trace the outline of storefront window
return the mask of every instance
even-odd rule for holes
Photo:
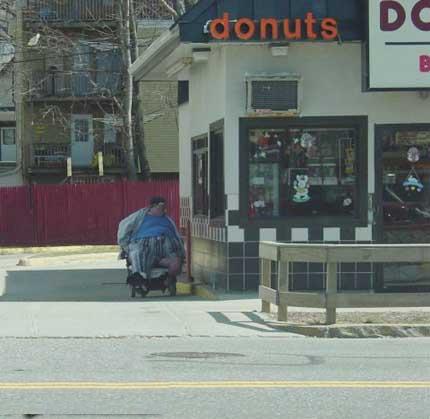
[[[208,215],[209,206],[208,185],[208,141],[207,137],[192,140],[192,160],[193,190],[193,211],[194,215]]]
[[[273,128],[269,127],[249,130],[249,191],[248,214],[250,218],[312,216],[342,216],[355,214],[357,197],[357,166],[356,149],[358,133],[356,128],[350,127],[328,128],[297,126],[286,128]]]
[[[377,138],[381,145],[382,156],[382,178],[378,179],[379,185],[382,185],[382,241],[386,243],[430,243],[430,125],[422,127],[406,126],[379,126],[377,132]],[[383,265],[383,278],[384,288],[398,290],[428,290],[430,282],[430,263],[391,263]]]
[[[224,175],[224,138],[223,129],[210,131],[210,171],[209,175],[210,181],[210,217],[215,218],[224,216],[225,208],[225,198]]]
[[[394,128],[387,128],[382,131],[383,173],[383,206],[384,224],[388,229],[403,230],[404,237],[402,241],[407,242],[423,242],[414,237],[417,233],[413,231],[414,227],[419,230],[417,234],[423,234],[421,227],[430,225],[430,127],[426,130],[398,130]],[[425,232],[425,243],[429,236]],[[407,227],[405,230],[399,227]]]

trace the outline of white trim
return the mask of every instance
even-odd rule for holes
[[[308,242],[309,240],[309,232],[307,228],[292,228],[291,231],[291,241],[294,242]]]
[[[228,226],[228,241],[231,242],[243,242],[244,240],[244,230],[240,228],[237,226]]]
[[[366,227],[357,227],[355,230],[355,239],[357,242],[362,241],[372,241],[372,226],[370,225]]]
[[[323,240],[326,241],[340,241],[340,228],[336,227],[333,227],[329,228],[324,228],[323,231]]]
[[[174,28],[165,32],[150,45],[141,56],[139,56],[135,62],[131,66],[128,71],[137,80],[141,80],[154,68],[174,51],[180,43],[179,27],[175,26]]]

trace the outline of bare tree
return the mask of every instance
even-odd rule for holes
[[[144,129],[145,117],[141,111],[138,82],[134,82],[128,70],[139,54],[139,48],[136,18],[140,16],[156,17],[161,13],[168,17],[177,18],[192,4],[192,0],[182,0],[172,3],[168,0],[114,0],[110,15],[90,16],[91,10],[86,10],[86,19],[81,24],[81,33],[69,30],[59,24],[51,25],[50,16],[42,16],[35,20],[31,26],[23,25],[22,48],[17,56],[22,64],[20,70],[23,79],[20,93],[28,97],[37,94],[41,89],[52,88],[61,88],[60,70],[54,65],[39,78],[34,79],[33,64],[43,60],[50,61],[62,60],[69,63],[69,68],[61,70],[61,76],[70,80],[83,78],[88,75],[90,85],[100,98],[94,102],[102,113],[116,114],[123,122],[115,127],[122,136],[122,143],[125,153],[128,177],[133,180],[137,178],[136,153],[138,151],[142,174],[145,179],[151,175],[145,152]],[[112,77],[122,80],[122,88],[114,92],[99,85],[100,68],[95,67],[83,68],[89,60],[83,59],[82,68],[70,66],[70,62],[76,61],[86,54],[78,49],[81,44],[99,48],[104,44],[109,45],[114,50],[119,51],[122,58],[122,65]],[[54,123],[62,125],[65,130],[70,129],[70,121],[68,117],[79,105],[80,101],[72,101],[68,112],[57,104],[47,104],[39,110],[41,117]],[[15,0],[0,0],[0,10],[8,10],[8,13],[14,13]],[[50,7],[57,2],[60,9],[65,0],[49,0]],[[40,6],[43,0],[38,0],[35,4]],[[147,39],[144,44],[149,44],[153,39]],[[89,77],[91,73],[97,77]],[[31,14],[31,9],[25,11]]]

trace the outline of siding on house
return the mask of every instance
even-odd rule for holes
[[[148,162],[152,173],[179,173],[179,140],[177,116],[177,82],[141,82],[139,86],[141,112],[143,113],[145,123],[144,128],[144,138]],[[156,20],[149,22],[139,22],[138,29],[138,34],[140,49],[141,55],[145,50],[160,34],[171,26],[172,21]]]
[[[140,84],[141,100],[141,106],[145,121],[144,130],[145,142],[147,157],[150,167],[152,173],[175,173],[179,172],[179,143],[177,119],[177,83],[171,82],[143,82]]]

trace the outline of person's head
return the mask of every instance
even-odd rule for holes
[[[161,216],[162,215],[166,212],[166,199],[160,196],[155,196],[151,198],[150,203],[150,207],[151,215]]]

